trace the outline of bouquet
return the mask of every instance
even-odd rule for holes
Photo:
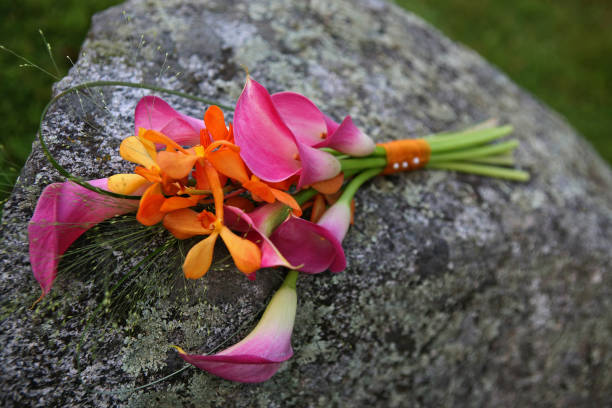
[[[158,96],[143,97],[135,108],[135,132],[122,141],[119,152],[122,158],[135,164],[133,172],[87,181],[68,174],[51,156],[40,133],[41,143],[50,161],[71,180],[47,186],[40,197],[29,227],[30,258],[34,275],[43,292],[38,302],[51,290],[61,256],[88,229],[115,216],[135,212],[137,221],[146,226],[162,225],[176,240],[198,239],[183,258],[182,273],[186,279],[204,279],[213,262],[215,244],[220,238],[226,246],[237,269],[249,280],[254,280],[260,268],[282,267],[288,270],[283,284],[274,295],[256,327],[240,342],[215,354],[191,354],[176,346],[180,357],[194,366],[228,380],[243,382],[261,382],[271,377],[292,354],[291,339],[297,305],[296,282],[300,273],[342,272],[347,266],[342,242],[352,222],[356,192],[365,182],[376,176],[423,169],[452,170],[518,181],[528,181],[528,173],[513,168],[512,150],[519,146],[516,140],[497,141],[512,132],[512,126],[500,126],[491,120],[465,130],[376,144],[354,124],[349,115],[339,123],[322,112],[305,96],[292,92],[270,93],[247,74],[246,84],[236,104],[233,123],[226,123],[222,109],[216,105],[207,106],[202,120],[179,113]],[[76,90],[101,85],[131,85],[122,83],[100,82],[71,88],[54,99]]]

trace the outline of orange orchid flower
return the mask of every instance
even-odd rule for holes
[[[126,160],[139,164],[135,169],[134,174],[119,174],[111,176],[108,181],[109,190],[123,194],[132,194],[146,187],[141,198],[137,215],[137,220],[144,225],[155,225],[161,221],[165,213],[180,208],[184,208],[196,205],[200,197],[166,197],[166,195],[173,195],[183,191],[186,184],[186,177],[173,177],[161,169],[157,161],[159,154],[156,149],[154,142],[160,139],[171,140],[166,136],[157,131],[140,128],[138,136],[131,136],[123,140],[120,147],[120,155]],[[178,145],[172,141],[174,145]]]
[[[261,251],[256,244],[235,234],[223,222],[223,206],[224,196],[218,173],[214,166],[206,161],[203,165],[203,174],[207,179],[207,183],[212,190],[215,209],[215,214],[205,211],[199,213],[187,208],[177,210],[169,213],[164,217],[163,224],[176,238],[183,239],[198,235],[210,235],[191,248],[186,257],[183,266],[185,277],[189,279],[197,279],[201,277],[209,270],[212,260],[216,240],[220,236],[225,243],[238,269],[249,276],[261,266]]]

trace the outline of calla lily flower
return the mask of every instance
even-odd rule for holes
[[[329,147],[355,155],[367,155],[374,151],[375,146],[371,139],[357,129],[348,116],[340,126],[327,117],[307,98],[299,94],[288,92],[272,95],[261,85],[247,76],[245,87],[237,102],[234,118],[234,132],[236,144],[242,148],[240,153],[248,167],[256,176],[265,181],[278,182],[299,174],[298,188],[318,182],[331,179],[340,174],[340,162],[332,155],[318,148]],[[332,128],[334,133],[327,134]]]
[[[358,157],[370,155],[375,149],[375,144],[371,138],[359,130],[354,124],[350,116],[346,116],[342,123],[338,124],[318,109],[315,104],[303,95],[292,92],[282,92],[271,95],[272,100],[283,120],[291,130],[299,141],[315,148],[328,147],[349,155]]]
[[[341,199],[328,209],[316,224],[306,220],[292,216],[276,228],[270,235],[270,239],[280,253],[291,263],[301,265],[300,272],[309,273],[319,273],[328,269],[334,273],[343,271],[346,267],[346,258],[341,244],[349,228],[351,220],[351,213],[350,202]]]
[[[139,128],[149,129],[161,132],[181,145],[187,145],[189,146],[198,144],[200,140],[200,131],[205,128],[204,121],[180,113],[176,111],[166,102],[162,98],[154,96],[145,96],[138,103],[135,110],[135,136],[139,136]]]
[[[303,273],[316,274],[329,269],[333,272],[340,272],[346,268],[346,261],[341,241],[336,234],[325,227],[291,215],[287,218],[289,210],[286,206],[280,203],[275,203],[262,206],[247,214],[234,207],[227,207],[226,222],[234,230],[244,232],[246,238],[258,244],[262,252],[261,267],[283,266],[296,269]]]
[[[324,228],[328,231],[340,242],[342,242],[350,226],[351,220],[351,213],[352,213],[350,201],[339,200],[326,210],[325,212],[317,223],[320,226]]]
[[[40,285],[43,292],[41,299],[49,292],[57,273],[57,268],[60,258],[72,243],[86,231],[101,222],[112,217],[132,212],[138,208],[138,201],[133,200],[121,199],[105,196],[85,188],[75,183],[69,181],[62,183],[55,183],[46,187],[39,199],[33,216],[28,226],[30,261],[35,278]],[[89,181],[93,186],[107,190],[107,178]]]
[[[218,353],[211,355],[198,355],[188,354],[179,347],[176,347],[182,359],[199,368],[212,374],[228,380],[246,383],[254,383],[266,381],[276,373],[280,367],[281,363],[289,359],[293,354],[291,343],[291,337],[295,319],[297,304],[296,282],[298,274],[296,271],[290,271],[281,287],[272,298],[259,322],[249,335],[238,343]]]
[[[322,272],[328,269],[335,273],[343,271],[346,267],[346,260],[341,242],[336,235],[323,226],[291,215],[287,220],[278,226],[270,236],[270,240],[290,263],[300,265],[299,272],[314,274]]]
[[[301,265],[293,265],[288,261],[269,238],[271,232],[269,220],[279,215],[285,219],[289,212],[288,207],[279,202],[276,203],[265,205],[248,214],[238,208],[231,206],[225,206],[225,223],[233,230],[242,232],[244,238],[256,243],[259,247],[261,251],[261,268],[283,266],[292,269],[298,269]]]

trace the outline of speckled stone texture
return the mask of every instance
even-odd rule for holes
[[[0,405],[4,406],[244,407],[421,406],[599,406],[612,405],[612,173],[590,146],[561,119],[472,52],[456,44],[414,16],[380,0],[242,1],[134,0],[96,15],[77,64],[55,87],[54,92],[91,80],[119,80],[150,83],[234,104],[245,80],[241,63],[272,92],[290,90],[305,94],[337,120],[350,113],[359,126],[378,141],[415,136],[451,128],[457,129],[494,116],[514,126],[521,145],[516,154],[518,166],[533,173],[532,181],[523,184],[437,171],[378,178],[358,193],[355,224],[344,241],[349,265],[344,273],[301,277],[298,283],[299,302],[293,341],[295,356],[268,382],[257,385],[232,384],[191,368],[146,388],[135,389],[184,367],[170,345],[177,344],[192,352],[208,352],[247,333],[282,277],[282,271],[262,271],[253,285],[222,262],[198,283],[185,283],[177,266],[181,255],[163,257],[150,270],[167,270],[165,279],[144,272],[127,293],[131,295],[117,313],[101,314],[86,327],[87,317],[103,299],[110,283],[129,273],[128,265],[144,258],[110,248],[104,265],[116,264],[103,279],[91,265],[63,272],[49,297],[35,311],[28,308],[40,293],[28,263],[26,226],[42,188],[61,178],[45,159],[37,142],[3,214],[1,257]],[[70,171],[86,178],[96,178],[131,169],[117,155],[120,140],[132,132],[134,104],[146,91],[108,86],[93,95],[63,99],[49,114],[44,127],[51,150]],[[164,96],[173,106],[199,117],[206,106],[183,98]],[[168,240],[162,230],[132,245],[155,248]],[[118,223],[105,226],[108,234],[137,226]]]

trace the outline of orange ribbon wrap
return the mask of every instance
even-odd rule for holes
[[[391,174],[406,171],[416,170],[424,167],[430,158],[431,150],[430,146],[425,139],[405,139],[378,144],[386,150],[387,165],[382,173],[385,174]]]

